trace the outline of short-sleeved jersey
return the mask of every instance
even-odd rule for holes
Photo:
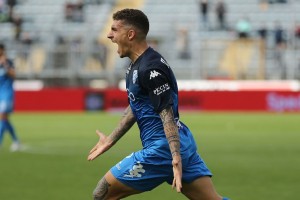
[[[189,149],[195,151],[196,148],[192,136],[184,133],[189,132],[186,126],[179,121],[178,102],[178,91],[176,79],[167,61],[157,52],[150,47],[134,62],[130,64],[126,73],[126,87],[128,96],[128,100],[140,130],[140,137],[144,148],[151,149],[156,149],[156,151],[164,157],[170,157],[170,152],[168,143],[166,139],[162,122],[159,113],[164,109],[171,106],[173,110],[174,117],[178,125],[181,142],[181,153]]]
[[[0,100],[5,100],[9,101],[13,100],[14,94],[13,83],[14,79],[7,75],[7,69],[10,68],[14,68],[14,65],[12,61],[8,59],[7,60],[5,64],[0,64]]]

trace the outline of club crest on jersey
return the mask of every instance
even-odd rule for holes
[[[154,70],[150,72],[150,80],[162,74],[160,74],[160,73]]]
[[[135,70],[134,69],[133,74],[132,80],[134,84],[135,84],[138,77],[138,72],[139,71]]]

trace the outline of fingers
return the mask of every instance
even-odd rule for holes
[[[102,137],[103,139],[104,134],[102,133],[98,130],[96,130],[96,133],[99,137],[99,141]],[[95,151],[98,147],[98,144],[97,144],[90,150],[89,154],[90,154]]]
[[[174,160],[173,161],[173,169],[174,177],[172,185],[172,188],[175,189],[175,187],[177,192],[181,192],[182,186],[182,180],[181,182],[182,176],[182,169],[181,162]]]
[[[96,134],[101,138],[103,135],[103,133],[102,133],[98,130],[96,130]]]
[[[97,156],[97,153],[95,156],[95,153],[91,153],[90,155],[89,153],[88,160],[89,161],[90,161],[94,160]]]
[[[98,148],[98,142],[89,152],[88,160],[93,160],[94,158],[92,155],[92,153],[96,151]],[[98,130],[96,130],[96,134],[99,136],[99,140],[100,140],[103,134]]]
[[[176,187],[177,192],[181,192],[181,190],[182,186],[181,181],[177,181],[179,182],[176,181]]]
[[[179,194],[181,191],[182,186],[181,181],[177,181],[176,177],[175,179],[174,177],[172,185],[172,189],[175,189],[176,187],[176,190]]]
[[[90,150],[89,154],[90,154],[96,150],[97,149],[97,145],[95,146]]]

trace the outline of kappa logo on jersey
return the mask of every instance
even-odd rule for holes
[[[170,89],[170,87],[168,83],[165,84],[160,86],[154,89],[153,92],[154,94],[159,95]]]
[[[133,166],[131,170],[129,170],[129,174],[125,174],[124,177],[129,177],[133,178],[136,177],[140,177],[143,175],[140,173],[145,173],[145,169],[144,171],[143,166],[143,165],[139,163],[141,162],[136,162],[138,163],[134,165]]]
[[[138,77],[138,72],[139,71],[135,70],[133,71],[133,75],[132,79],[134,84],[135,84]]]
[[[167,64],[167,60],[166,62],[163,58],[161,58],[161,62],[168,66],[168,69],[170,67],[168,63]]]
[[[156,76],[162,75],[160,73],[154,70],[150,72],[150,80],[153,78],[158,77]]]

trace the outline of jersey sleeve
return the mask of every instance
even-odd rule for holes
[[[172,105],[173,103],[171,89],[170,81],[169,80],[166,73],[158,67],[152,68],[152,67],[140,72],[139,77],[140,85],[146,90],[147,90],[152,106],[153,104],[154,110],[158,113],[159,113],[166,108]]]

